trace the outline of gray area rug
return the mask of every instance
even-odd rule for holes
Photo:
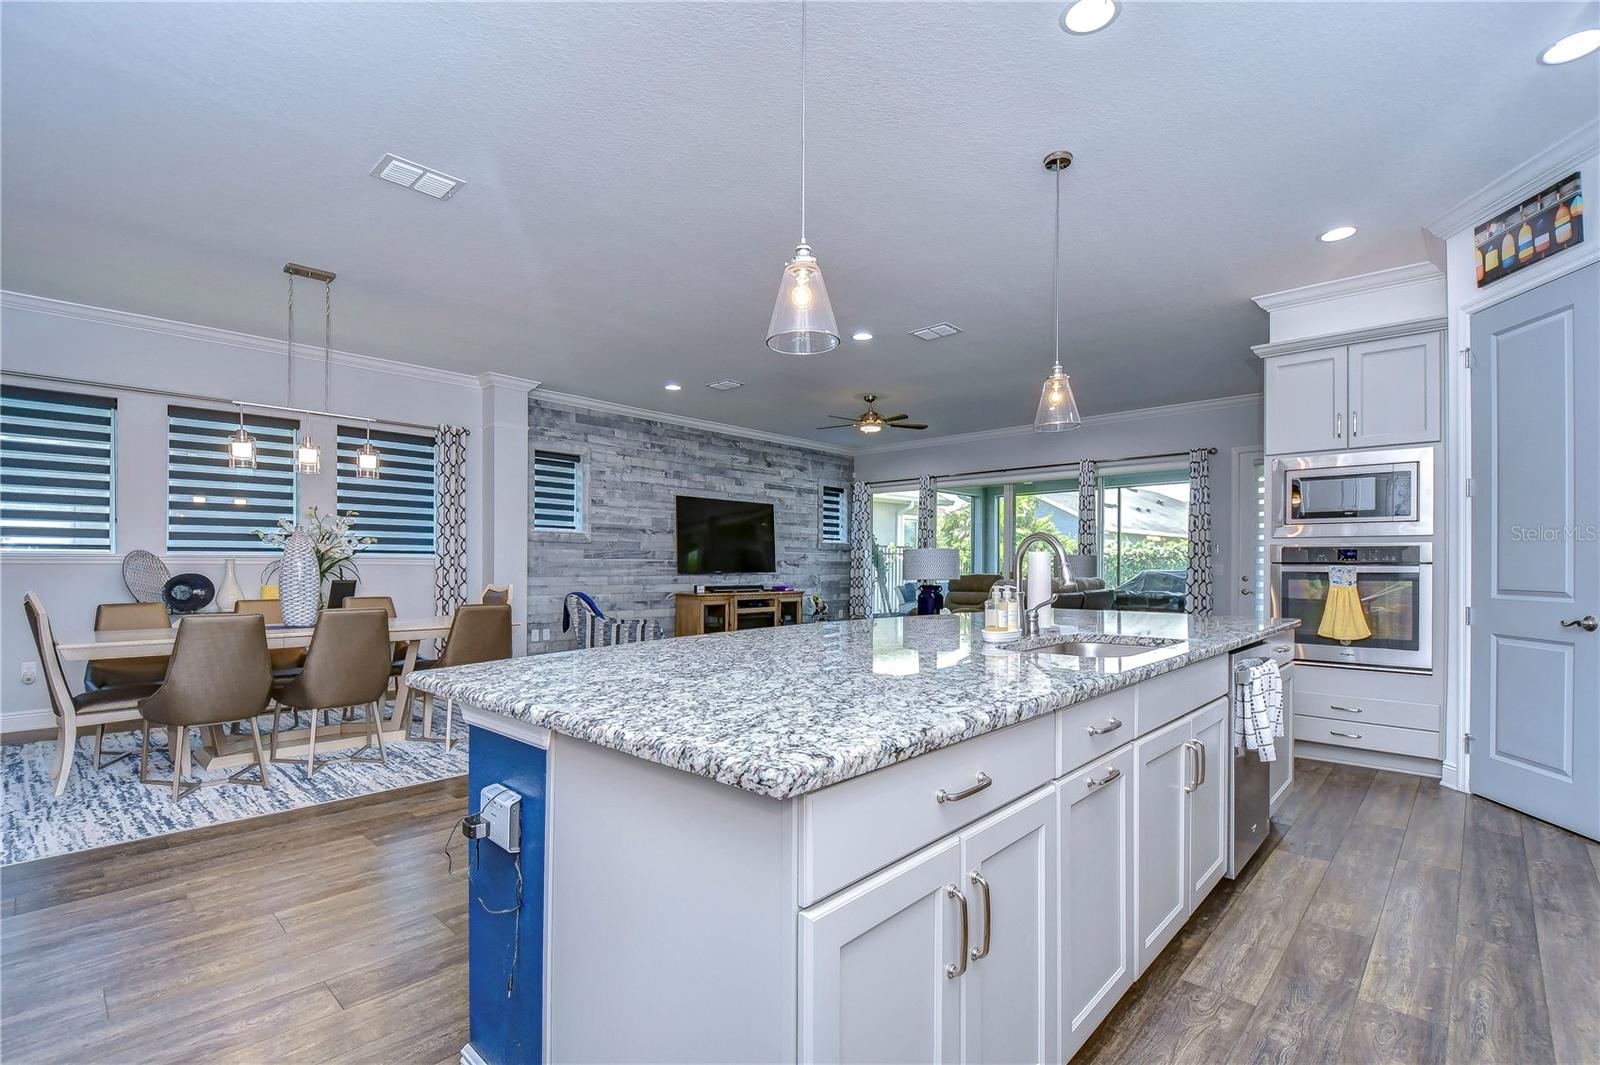
[[[57,855],[78,852],[465,775],[467,771],[466,728],[457,720],[454,748],[447,754],[441,744],[416,742],[388,744],[388,764],[347,763],[345,751],[329,752],[328,763],[309,779],[302,764],[270,764],[270,787],[230,786],[202,789],[173,804],[169,789],[140,783],[137,757],[125,758],[98,771],[93,768],[91,737],[81,737],[66,793],[55,799],[49,772],[55,750],[55,740],[0,746],[0,867]],[[104,756],[139,749],[138,731],[107,735]],[[170,779],[169,766],[163,753],[152,758],[151,777]],[[226,776],[229,771],[198,772],[204,780]],[[165,743],[164,730],[152,730],[152,743]],[[442,712],[436,712],[436,731],[442,734]]]

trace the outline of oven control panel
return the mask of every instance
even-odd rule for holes
[[[1310,545],[1280,546],[1275,548],[1273,562],[1294,565],[1415,565],[1431,562],[1431,545],[1407,544],[1382,544],[1378,545]]]

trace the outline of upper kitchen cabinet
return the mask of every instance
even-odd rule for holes
[[[1348,349],[1349,444],[1353,447],[1383,447],[1440,440],[1441,387],[1440,335],[1430,334],[1353,344]]]
[[[1441,436],[1441,338],[1437,331],[1373,339],[1355,339],[1348,344],[1272,353],[1273,344],[1256,349],[1264,356],[1264,448],[1268,455],[1287,455],[1437,442]]]

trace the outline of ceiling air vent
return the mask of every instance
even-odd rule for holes
[[[413,189],[437,199],[448,199],[464,184],[462,180],[430,169],[422,165],[388,153],[376,165],[371,171],[372,175],[392,183]]]
[[[742,383],[729,379],[725,379],[708,383],[707,387],[715,390],[726,391],[742,387]]]
[[[961,333],[961,329],[948,322],[944,322],[910,331],[910,335],[925,341],[934,341]]]

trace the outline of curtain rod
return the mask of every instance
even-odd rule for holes
[[[936,479],[943,478],[960,478],[992,474],[1013,473],[1020,473],[1038,470],[1060,470],[1069,465],[1068,463],[1050,463],[1046,464],[1029,465],[947,473],[934,475]],[[1122,463],[1164,458],[1188,457],[1189,451],[1155,453],[1123,457],[1112,459],[1095,459],[1096,463]],[[866,482],[869,485],[905,483],[907,478],[902,477]],[[1208,455],[1218,454],[1218,449],[1213,446],[1204,449]]]
[[[370,425],[383,425],[436,431],[440,426],[399,420],[367,417],[279,405],[227,399],[219,397],[132,385],[66,377],[19,370],[2,369],[0,375],[67,385],[76,385],[222,405],[279,411],[361,422]]]

